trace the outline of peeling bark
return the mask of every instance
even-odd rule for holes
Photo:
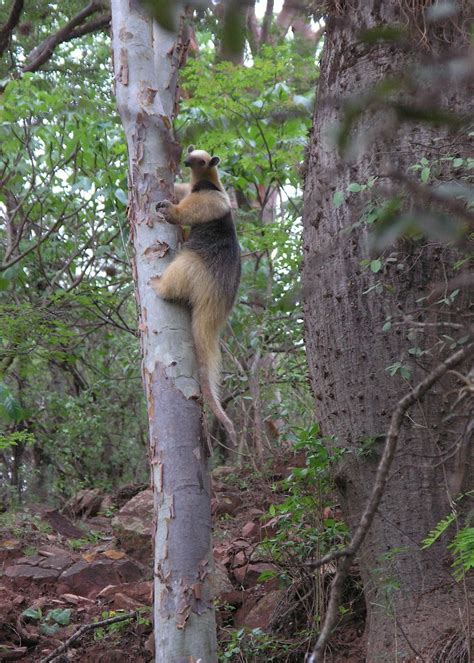
[[[142,372],[149,418],[150,458],[155,501],[154,627],[155,631],[155,660],[161,663],[179,663],[192,660],[214,663],[216,659],[215,621],[210,580],[212,565],[210,488],[205,441],[203,433],[197,371],[188,310],[181,306],[160,300],[150,286],[151,279],[163,273],[177,249],[176,228],[161,221],[155,210],[157,202],[170,197],[179,151],[173,139],[171,126],[176,103],[177,73],[184,47],[179,37],[165,32],[145,14],[137,1],[112,0],[113,49],[117,103],[126,134],[129,157],[129,216],[134,253],[133,267],[143,361]]]

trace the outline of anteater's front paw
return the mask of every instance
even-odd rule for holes
[[[170,207],[173,203],[171,201],[164,199],[166,200],[161,201],[156,204],[156,209],[157,211],[161,211],[166,209]]]
[[[156,204],[156,210],[161,217],[165,219],[169,223],[174,223],[172,217],[172,213],[173,203],[168,200],[164,200]]]

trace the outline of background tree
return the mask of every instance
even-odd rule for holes
[[[469,343],[472,323],[468,310],[470,278],[462,271],[468,249],[466,232],[473,220],[466,202],[465,180],[473,163],[467,158],[469,137],[462,123],[472,98],[472,71],[466,58],[469,40],[467,3],[449,3],[449,7],[426,7],[424,3],[363,3],[352,4],[350,17],[336,4],[329,8],[314,130],[310,143],[304,205],[304,283],[307,351],[318,416],[325,435],[333,435],[336,448],[344,452],[335,477],[343,509],[354,533],[374,483],[375,473],[392,412],[405,394],[450,355]],[[469,600],[467,584],[452,578],[441,535],[431,547],[421,546],[426,536],[453,508],[460,527],[467,509],[466,491],[472,488],[472,421],[464,390],[470,383],[468,362],[460,369],[445,374],[422,399],[415,399],[401,426],[399,445],[376,516],[358,554],[367,607],[367,661],[393,661],[396,657],[448,660],[443,653],[456,641],[460,660],[470,660]],[[458,62],[454,78],[447,72]],[[448,247],[440,244],[439,239],[450,240]]]

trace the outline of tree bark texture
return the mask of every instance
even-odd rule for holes
[[[150,287],[150,279],[163,273],[177,247],[176,227],[161,221],[155,210],[157,202],[170,197],[178,150],[173,140],[171,124],[175,105],[178,67],[182,57],[182,45],[176,35],[164,32],[144,11],[136,0],[112,0],[113,52],[117,103],[126,134],[129,159],[129,216],[134,255],[133,266],[143,360],[142,372],[149,417],[150,457],[155,503],[154,627],[155,631],[155,660],[164,663],[216,662],[215,622],[210,581],[212,566],[210,488],[205,441],[203,434],[197,370],[191,333],[189,312],[183,307],[160,300]]]
[[[350,3],[350,10],[328,16],[313,133],[310,141],[304,203],[304,263],[303,274],[307,354],[316,402],[316,413],[324,435],[335,435],[335,445],[346,450],[335,477],[345,515],[353,532],[372,488],[382,440],[397,402],[408,392],[408,385],[398,373],[390,377],[387,367],[404,358],[413,371],[410,385],[416,384],[446,355],[431,333],[422,336],[429,353],[412,362],[407,350],[416,344],[403,328],[382,332],[387,317],[400,315],[400,309],[416,312],[416,321],[434,325],[440,318],[438,307],[418,302],[438,284],[446,284],[453,275],[453,252],[430,241],[400,241],[392,248],[397,260],[383,264],[382,272],[374,274],[360,263],[370,257],[368,225],[351,228],[361,217],[361,198],[349,193],[337,209],[333,203],[334,191],[345,191],[350,182],[365,184],[370,178],[395,170],[410,175],[409,167],[425,157],[429,160],[453,154],[452,138],[443,128],[411,123],[396,125],[386,108],[363,113],[351,135],[352,152],[348,161],[343,162],[334,144],[334,130],[344,119],[345,105],[390,76],[403,76],[420,54],[434,55],[430,36],[412,33],[412,39],[420,38],[419,48],[407,49],[390,42],[364,43],[358,37],[364,29],[406,23],[402,2],[384,3],[371,0]],[[411,409],[404,421],[399,447],[380,508],[358,557],[367,605],[367,661],[371,663],[415,660],[415,656],[428,651],[452,629],[465,634],[467,600],[461,583],[454,582],[445,538],[424,551],[419,546],[430,530],[451,511],[453,499],[472,484],[472,452],[469,448],[469,413],[450,410],[460,388],[454,376],[446,375],[423,400]],[[467,111],[471,93],[465,81],[456,88],[448,86],[441,100],[445,108]],[[456,17],[456,46],[467,42],[463,10]],[[468,305],[466,288],[458,296],[451,320]],[[367,442],[372,443],[370,454],[364,455],[360,451]],[[420,18],[423,3],[410,3]],[[379,281],[383,284],[383,293],[370,288]]]

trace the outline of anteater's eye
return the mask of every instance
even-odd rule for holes
[[[203,166],[205,165],[205,161],[201,159],[199,162],[200,165]]]

